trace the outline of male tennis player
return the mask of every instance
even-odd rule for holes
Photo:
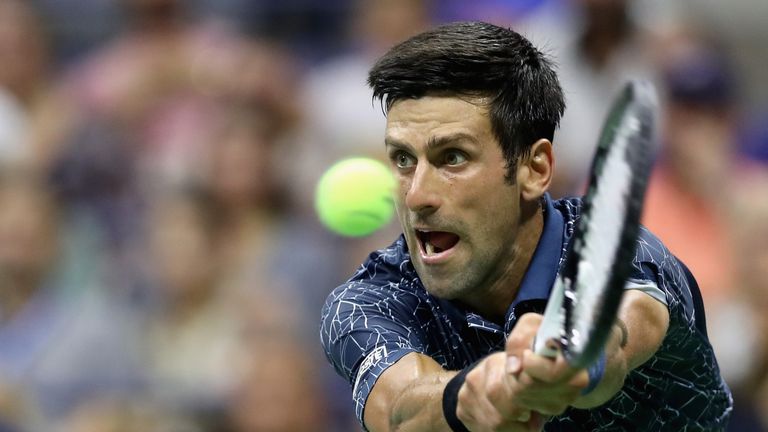
[[[554,172],[553,134],[565,107],[563,93],[551,64],[530,42],[513,31],[484,23],[462,23],[440,27],[414,37],[390,50],[371,70],[369,77],[374,96],[381,99],[387,111],[385,147],[398,180],[395,202],[404,235],[388,248],[373,253],[350,280],[332,292],[323,308],[321,338],[331,364],[351,385],[359,421],[369,431],[466,431],[579,430],[722,430],[726,425],[732,403],[705,332],[704,313],[696,282],[686,268],[649,232],[641,229],[632,275],[614,328],[600,361],[587,371],[570,368],[561,354],[555,359],[538,356],[530,350],[545,304],[581,208],[580,199],[552,201],[547,193]]]

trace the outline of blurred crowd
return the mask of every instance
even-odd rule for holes
[[[558,65],[569,108],[555,139],[557,175],[552,193],[557,197],[581,193],[601,122],[614,93],[628,77],[646,78],[656,82],[663,108],[656,160],[643,221],[693,270],[704,296],[709,334],[737,403],[733,431],[768,430],[768,321],[762,313],[768,302],[768,86],[749,77],[761,76],[759,29],[717,22],[718,11],[674,10],[660,2],[633,0],[288,0],[0,0],[0,432],[124,432],[147,431],[233,432],[360,431],[353,416],[350,389],[327,365],[318,342],[319,310],[326,295],[353,272],[369,251],[388,245],[399,232],[394,223],[367,239],[344,239],[323,230],[313,214],[312,191],[320,173],[338,158],[356,155],[383,158],[384,116],[365,85],[366,73],[376,57],[398,41],[440,22],[479,19],[513,27],[545,48]],[[750,0],[744,0],[743,15],[750,16]]]

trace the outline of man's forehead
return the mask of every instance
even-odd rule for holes
[[[488,112],[492,99],[490,96],[478,94],[466,93],[442,92],[430,92],[422,96],[413,98],[404,98],[396,100],[387,111],[388,117],[392,110],[397,110],[397,107],[404,107],[425,106],[433,104],[455,104],[458,106],[462,106],[466,109],[484,110]]]
[[[415,99],[406,99],[396,102],[390,109],[387,116],[387,135],[407,132],[413,129],[424,129],[450,127],[450,125],[461,125],[468,126],[474,124],[484,128],[488,122],[488,108],[484,105],[480,104],[477,100],[454,96],[436,96],[430,95]]]
[[[384,140],[385,146],[412,149],[416,148],[435,149],[451,144],[468,143],[480,144],[486,142],[495,142],[487,109],[470,102],[454,97],[432,97],[404,101],[393,109],[388,117]]]

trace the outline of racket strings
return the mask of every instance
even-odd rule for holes
[[[591,350],[587,345],[593,339],[592,334],[600,323],[595,317],[601,314],[605,300],[610,290],[624,287],[606,287],[612,281],[616,268],[616,260],[623,236],[623,232],[634,181],[635,171],[628,154],[628,147],[635,144],[633,139],[640,131],[641,124],[637,117],[631,115],[624,118],[622,122],[616,127],[613,145],[608,148],[601,165],[588,207],[592,210],[584,216],[582,235],[577,240],[581,258],[577,265],[574,292],[565,294],[570,303],[569,332],[566,336],[571,351],[575,354]]]

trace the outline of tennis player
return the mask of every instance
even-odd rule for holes
[[[580,212],[580,199],[552,200],[548,194],[554,167],[553,134],[566,105],[553,65],[527,40],[514,31],[483,23],[459,23],[440,27],[416,36],[391,49],[371,69],[368,81],[387,112],[385,147],[398,181],[395,203],[404,234],[388,248],[374,252],[351,279],[330,293],[322,312],[321,340],[331,364],[351,385],[357,415],[364,428],[371,431],[479,431],[580,430],[695,431],[724,429],[731,411],[731,395],[723,381],[706,334],[702,302],[694,277],[650,232],[641,228],[633,270],[616,323],[601,359],[589,369],[572,369],[560,354],[554,359],[538,356],[530,350],[545,305]]]

